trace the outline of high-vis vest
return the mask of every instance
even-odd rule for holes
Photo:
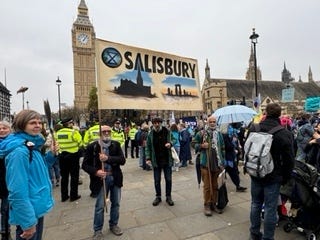
[[[111,139],[115,141],[118,141],[120,143],[121,147],[124,145],[125,139],[124,131],[122,130],[117,130],[113,128],[112,127],[111,135]]]
[[[79,151],[79,147],[83,146],[82,145],[82,137],[78,130],[67,128],[63,128],[58,131],[57,131],[55,135],[56,137],[56,141],[58,142],[60,150],[58,151],[60,152],[64,152],[75,153]]]
[[[134,127],[129,130],[129,134],[130,140],[135,140],[135,135],[137,131],[138,130]]]
[[[99,125],[95,125],[91,127],[85,132],[85,134],[83,140],[85,146],[86,146],[90,143],[98,139],[99,139],[100,135],[99,134],[100,130],[100,126]]]

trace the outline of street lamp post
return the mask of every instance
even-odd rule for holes
[[[59,75],[57,81],[56,79],[56,84],[58,88],[58,99],[59,113],[59,120],[61,120],[61,107],[60,92],[60,87],[62,83],[63,82],[59,79]]]
[[[22,93],[22,108],[24,111],[24,94],[28,89],[28,87],[22,87],[17,91],[17,95],[18,93]]]
[[[255,80],[254,78],[255,82],[255,95],[257,101],[258,96],[258,92],[257,75],[257,67],[256,50],[256,45],[258,41],[257,41],[259,36],[256,32],[255,34],[255,28],[252,29],[252,34],[249,38],[251,39],[251,43],[253,44],[254,62]]]

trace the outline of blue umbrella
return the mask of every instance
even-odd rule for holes
[[[217,119],[217,123],[218,125],[223,124],[241,122],[247,122],[251,120],[257,113],[252,109],[248,107],[241,105],[229,105],[231,106],[227,106],[217,109],[213,114]]]

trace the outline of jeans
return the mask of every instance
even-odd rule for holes
[[[250,230],[252,240],[253,239],[274,240],[274,234],[277,221],[277,210],[278,202],[280,187],[280,183],[276,183],[268,184],[262,183],[252,178],[251,185],[251,208],[250,217],[251,225]],[[261,213],[263,203],[264,205],[264,231],[263,235],[260,231],[261,221]]]
[[[5,231],[7,228],[9,232],[10,230],[10,226],[8,222],[9,214],[9,205],[8,198],[2,198],[1,201],[1,232],[5,233]]]
[[[54,181],[55,178],[57,181],[60,180],[60,172],[59,161],[56,157],[56,160],[52,166],[52,167],[49,168],[49,172],[50,180],[53,181]]]
[[[109,198],[111,202],[110,213],[109,228],[118,224],[121,195],[121,188],[118,187],[112,183],[109,183],[106,179],[106,184],[107,192],[109,192]],[[94,214],[93,228],[95,232],[98,231],[102,230],[104,222],[104,191],[103,187],[102,187],[97,197]]]
[[[164,165],[166,166],[160,166],[156,167],[153,169],[154,177],[154,185],[156,193],[156,197],[160,197],[161,199],[161,170],[163,170],[164,174],[166,190],[166,197],[171,197],[172,183],[172,167],[168,165]]]
[[[144,155],[143,157],[144,153],[143,152],[144,150],[142,146],[139,146],[139,167],[143,167],[143,163],[144,159],[143,160]]]
[[[44,218],[42,217],[38,219],[38,222],[36,226],[36,232],[33,236],[33,237],[28,240],[41,240],[42,238],[43,228],[44,222]],[[20,236],[23,232],[23,231],[20,226],[17,226],[16,233],[16,240],[25,240],[25,238],[21,238]]]

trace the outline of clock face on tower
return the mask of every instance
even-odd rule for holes
[[[90,36],[86,33],[77,33],[76,38],[77,46],[84,47],[90,47]]]

